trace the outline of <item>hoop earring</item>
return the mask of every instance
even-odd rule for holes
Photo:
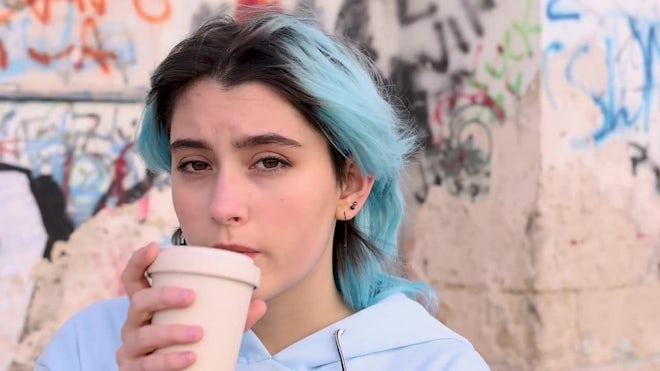
[[[357,205],[357,201],[353,201],[350,206],[351,211],[352,210],[356,210],[355,209]]]

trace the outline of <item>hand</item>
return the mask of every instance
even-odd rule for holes
[[[121,330],[122,344],[118,350],[116,356],[120,370],[181,370],[193,364],[197,358],[194,352],[187,351],[162,353],[152,353],[157,349],[173,345],[187,344],[199,341],[202,337],[202,329],[198,326],[174,325],[152,325],[151,320],[153,313],[159,310],[170,308],[181,308],[189,306],[194,301],[194,292],[187,289],[171,287],[151,287],[144,275],[147,267],[156,259],[159,249],[156,244],[152,243],[134,252],[129,260],[122,274],[122,280],[130,300],[130,304],[126,320]],[[250,304],[245,329],[251,328],[257,320],[265,314],[266,306],[265,301],[253,299]]]

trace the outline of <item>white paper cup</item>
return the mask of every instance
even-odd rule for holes
[[[253,291],[259,285],[260,271],[249,257],[239,253],[207,247],[181,246],[168,246],[162,248],[154,262],[147,270],[154,287],[179,287],[192,289],[195,293],[195,299],[192,305],[186,308],[161,310],[153,314],[152,324],[177,324],[202,326],[204,333],[203,337],[197,344],[179,345],[160,349],[155,352],[166,352],[186,350],[194,351],[197,355],[197,361],[187,370],[216,371],[224,371],[235,370],[241,339],[243,334],[249,305]]]

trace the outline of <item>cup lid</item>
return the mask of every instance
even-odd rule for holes
[[[260,269],[255,265],[251,258],[242,254],[230,251],[207,247],[187,246],[166,246],[161,248],[159,254],[156,259],[147,269],[147,274],[170,272],[199,274],[223,277],[244,282],[253,286],[256,288],[259,284],[260,278]]]

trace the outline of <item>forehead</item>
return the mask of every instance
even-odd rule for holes
[[[237,134],[249,134],[255,131],[266,131],[284,134],[303,134],[308,131],[315,131],[312,126],[294,106],[272,88],[265,84],[256,82],[245,83],[228,88],[211,79],[204,79],[195,83],[183,92],[174,103],[171,128],[172,137],[182,132],[188,135],[193,132],[200,134],[210,134],[217,131],[231,131]]]

